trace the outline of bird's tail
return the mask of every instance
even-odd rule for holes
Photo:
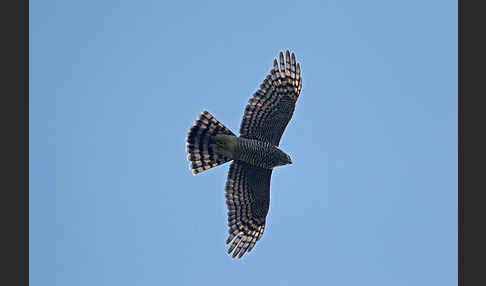
[[[222,152],[217,152],[217,145],[214,139],[216,135],[226,135],[235,136],[232,132],[207,111],[203,110],[188,133],[186,143],[186,149],[188,153],[188,159],[190,163],[190,169],[194,175],[227,162],[232,159],[220,153]]]

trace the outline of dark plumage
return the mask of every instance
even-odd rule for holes
[[[302,89],[302,78],[300,74],[300,64],[296,62],[295,55],[287,50],[285,55],[280,51],[280,63],[275,59],[273,68],[260,86],[259,90],[255,93],[246,106],[238,137],[205,110],[201,114],[187,136],[187,145],[188,158],[192,172],[196,174],[232,160],[229,171],[225,188],[226,202],[228,209],[228,216],[229,236],[226,243],[232,243],[227,253],[233,253],[232,257],[240,258],[246,253],[251,251],[256,243],[263,235],[270,198],[270,182],[273,168],[291,163],[290,157],[278,148],[281,137],[293,114],[296,102]]]

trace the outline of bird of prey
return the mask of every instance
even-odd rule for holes
[[[296,62],[295,55],[287,50],[284,58],[284,53],[280,52],[279,58],[280,64],[275,58],[273,67],[260,86],[250,99],[245,109],[238,137],[207,111],[203,110],[187,135],[186,144],[190,169],[194,175],[227,162],[232,161],[230,166],[225,188],[225,194],[228,211],[229,236],[225,244],[232,243],[228,250],[228,254],[232,253],[232,258],[240,258],[246,253],[251,251],[256,243],[262,236],[265,228],[266,218],[269,209],[271,176],[274,168],[292,163],[291,158],[278,147],[282,135],[294,112],[296,102],[302,89],[302,78],[300,74],[300,64]]]

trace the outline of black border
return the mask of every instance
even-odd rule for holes
[[[0,281],[5,285],[29,285],[29,279],[29,241],[28,237],[29,197],[28,157],[29,151],[28,147],[29,97],[29,87],[28,83],[29,77],[29,51],[28,47],[29,41],[29,4],[28,0],[20,1],[3,1],[0,5],[1,17],[1,43],[2,61],[1,65],[2,77],[1,112],[0,116],[2,127],[1,137],[2,157],[2,171],[1,206],[2,229],[0,237],[2,241],[2,258],[3,262]]]
[[[486,242],[485,222],[486,214],[484,210],[486,201],[484,197],[486,190],[484,179],[486,175],[485,161],[486,134],[485,130],[486,116],[485,104],[480,101],[486,96],[485,81],[486,81],[485,62],[484,55],[486,51],[484,32],[485,23],[484,8],[479,5],[480,1],[467,1],[459,0],[458,11],[459,30],[458,65],[459,92],[458,101],[458,174],[459,178],[458,207],[458,279],[459,285],[486,285],[486,275],[484,258],[486,254],[484,250]]]

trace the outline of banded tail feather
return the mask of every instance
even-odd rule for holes
[[[233,159],[224,155],[217,151],[218,147],[214,138],[218,135],[226,135],[235,136],[230,130],[221,123],[211,114],[207,110],[203,110],[188,133],[186,141],[186,151],[188,152],[189,168],[192,172],[195,175],[212,168],[225,163]]]

